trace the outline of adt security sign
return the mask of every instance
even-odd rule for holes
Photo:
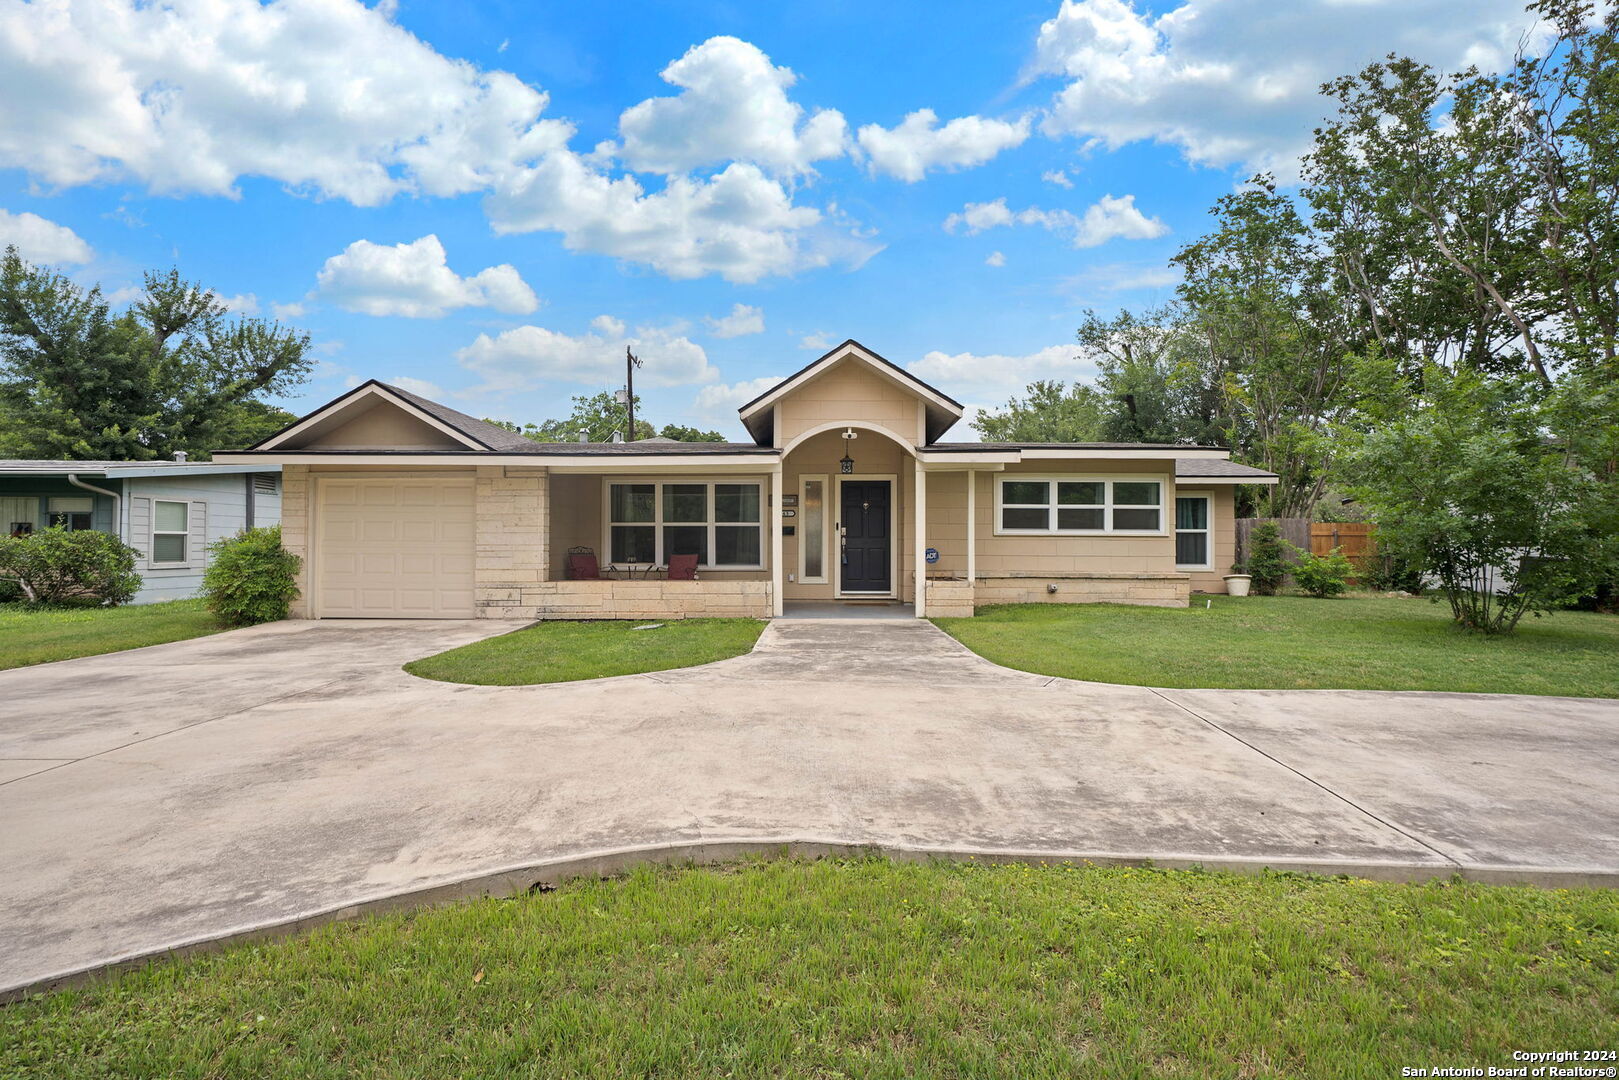
[[[938,562],[940,558],[940,554],[937,548],[928,547],[925,552],[925,559],[928,564],[934,564]]]

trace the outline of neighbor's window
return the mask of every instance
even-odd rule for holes
[[[800,521],[798,532],[802,557],[801,580],[810,583],[824,582],[826,578],[824,555],[824,525],[826,481],[824,477],[804,477],[802,487],[799,511]]]
[[[1208,568],[1211,564],[1210,557],[1210,498],[1205,495],[1181,496],[1176,498],[1176,527],[1175,531],[1176,563],[1178,567],[1194,569]]]
[[[762,560],[761,484],[755,483],[692,481],[663,483],[612,483],[608,485],[609,528],[608,551],[612,563],[643,565],[666,565],[671,555],[696,554],[703,567],[760,567]]]
[[[93,498],[89,497],[49,497],[48,502],[48,519],[50,527],[64,527],[72,531],[92,529]]]
[[[185,502],[156,500],[154,504],[151,553],[151,563],[186,563],[189,532],[189,504]]]
[[[1163,485],[1158,481],[1090,479],[1050,477],[1042,478],[1002,478],[998,485],[997,532],[1039,534],[1132,532],[1160,532]]]

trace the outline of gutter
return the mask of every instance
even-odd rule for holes
[[[77,474],[67,472],[66,477],[70,485],[98,494],[106,495],[113,499],[113,525],[112,534],[120,540],[125,539],[121,530],[122,518],[122,495],[104,488],[97,487],[80,480]]]

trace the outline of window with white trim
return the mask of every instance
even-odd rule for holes
[[[182,501],[153,500],[153,509],[151,545],[151,564],[156,565],[182,565],[187,562],[189,538],[189,503]]]
[[[622,565],[666,565],[672,555],[696,554],[701,568],[761,569],[763,540],[762,483],[755,481],[683,481],[674,482],[609,482],[607,496],[607,547],[609,562]]]
[[[1191,495],[1176,497],[1175,547],[1177,567],[1183,569],[1207,569],[1211,567],[1211,498],[1207,495]]]
[[[997,479],[996,533],[1004,535],[1103,534],[1162,534],[1164,483],[1160,480],[1114,479],[1097,477],[1017,476]]]

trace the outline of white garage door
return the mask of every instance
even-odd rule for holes
[[[317,496],[316,615],[322,617],[399,618],[474,618],[474,480],[470,478],[411,478],[319,478]]]

